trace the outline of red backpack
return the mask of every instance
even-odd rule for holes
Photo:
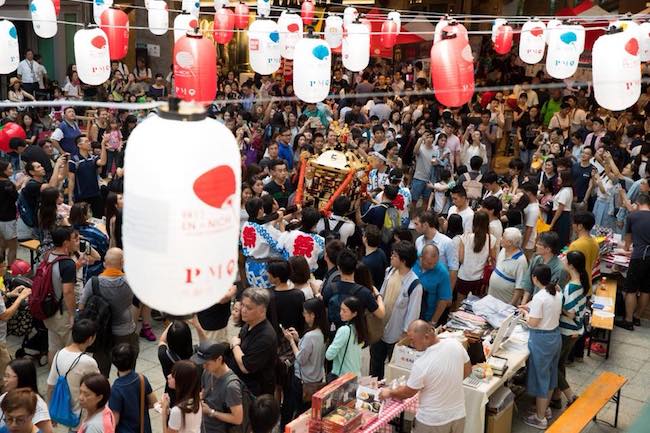
[[[57,299],[52,280],[52,274],[53,266],[60,261],[70,257],[66,256],[59,256],[50,262],[49,259],[50,253],[47,253],[37,267],[35,275],[32,281],[32,291],[28,303],[29,309],[33,317],[38,320],[44,320],[52,316],[58,311],[62,311],[62,302],[63,294]]]

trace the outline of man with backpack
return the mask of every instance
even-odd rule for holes
[[[227,433],[235,426],[242,426],[242,433],[248,431],[244,428],[244,397],[243,384],[234,372],[225,364],[225,356],[229,351],[228,344],[207,341],[200,344],[198,350],[192,358],[193,362],[203,367],[201,379],[201,386],[203,394],[202,410],[203,418],[203,433]]]
[[[392,203],[397,198],[399,191],[399,187],[395,185],[389,184],[384,187],[383,195],[379,204],[369,205],[362,215],[360,208],[357,208],[357,224],[371,224],[380,229],[382,241],[381,246],[388,255],[390,252],[390,246],[392,242],[394,230],[401,228],[401,221],[399,211]]]
[[[86,284],[83,290],[80,301],[80,317],[93,317],[98,325],[98,335],[102,334],[105,338],[95,342],[93,356],[98,364],[100,371],[104,376],[108,377],[111,369],[111,359],[110,354],[113,347],[121,343],[131,344],[139,353],[139,339],[131,308],[133,300],[133,293],[123,273],[123,251],[118,248],[112,248],[107,251],[104,260],[104,270],[100,276],[91,278]]]
[[[459,180],[460,185],[462,185],[466,192],[467,197],[474,208],[477,205],[479,200],[483,197],[483,186],[482,179],[483,177],[480,171],[484,161],[482,157],[478,156],[474,156],[470,158],[469,166],[469,170],[460,177]]]
[[[347,246],[348,240],[355,233],[355,224],[345,216],[350,212],[351,202],[347,196],[341,195],[334,200],[332,208],[332,214],[328,217],[325,216],[321,218],[317,225],[316,230],[326,241],[330,238],[339,239]]]
[[[48,404],[52,421],[65,425],[73,430],[82,422],[79,400],[80,385],[83,377],[92,373],[99,373],[96,361],[86,353],[87,348],[93,343],[96,333],[96,327],[94,321],[83,319],[75,322],[72,328],[72,343],[58,351],[54,357],[47,380],[48,390]],[[66,401],[66,395],[69,402],[68,407],[61,403]]]

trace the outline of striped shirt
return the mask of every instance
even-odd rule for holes
[[[580,284],[570,282],[566,284],[563,290],[563,311],[567,311],[575,313],[575,317],[571,319],[563,313],[560,318],[560,330],[561,334],[566,336],[577,335],[582,335],[584,331],[583,323],[586,306],[586,300],[583,288]]]

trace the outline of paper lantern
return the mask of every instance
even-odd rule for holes
[[[51,0],[32,0],[30,4],[30,12],[34,31],[36,35],[42,38],[50,38],[56,35],[57,31],[56,13],[55,10],[54,5]]]
[[[304,0],[301,7],[301,16],[302,20],[305,25],[310,25],[313,23],[315,8],[314,3],[310,0]]]
[[[552,77],[558,79],[564,79],[572,76],[576,71],[578,66],[580,53],[577,44],[577,34],[566,26],[561,26],[556,28],[548,41],[548,49],[546,59],[546,71]]]
[[[455,20],[451,20],[446,27],[442,28],[442,37],[450,37],[455,35],[459,37],[466,42],[469,42],[469,38],[467,30],[464,25],[459,22]]]
[[[280,49],[281,57],[292,60],[294,57],[294,50],[297,43],[303,36],[303,23],[301,18],[299,15],[283,11],[278,20],[279,33],[280,37]]]
[[[270,0],[257,0],[257,13],[258,17],[262,17],[264,18],[269,16],[270,14],[271,8],[271,4]]]
[[[633,34],[626,32],[607,34],[599,37],[594,44],[592,50],[592,81],[596,102],[605,109],[616,111],[625,110],[637,102],[641,91],[641,75],[638,40]]]
[[[564,25],[565,30],[574,32],[576,36],[575,47],[581,55],[584,50],[585,46],[586,30],[581,24],[577,24]]]
[[[174,31],[174,42],[178,41],[181,37],[185,36],[187,32],[194,29],[198,27],[198,22],[197,18],[192,15],[188,13],[183,13],[176,16],[173,23]]]
[[[0,7],[4,5],[5,4],[5,0],[0,0]]]
[[[449,22],[447,18],[443,18],[438,21],[434,29],[434,43],[435,43],[439,42],[442,38],[442,30],[449,25]]]
[[[494,44],[496,42],[497,32],[498,28],[502,26],[507,24],[507,20],[506,20],[502,18],[498,18],[494,20],[491,31],[491,39]]]
[[[174,45],[173,64],[175,92],[177,97],[186,101],[195,101],[208,104],[213,100],[216,94],[217,82],[216,49],[210,40],[193,31],[189,31],[186,35],[179,39]]]
[[[391,20],[397,24],[397,33],[399,34],[401,30],[401,16],[399,12],[395,11],[390,11],[387,16],[387,20]]]
[[[248,31],[249,39],[249,60],[251,68],[256,72],[262,75],[268,75],[274,73],[280,66],[280,57],[279,28],[276,22],[268,19],[258,19],[251,24]]]
[[[495,52],[502,55],[509,53],[512,47],[513,35],[513,28],[509,25],[502,25],[497,28],[495,41],[494,42],[494,48]]]
[[[80,80],[85,84],[94,85],[101,85],[109,79],[111,71],[108,41],[106,34],[99,28],[77,30],[74,36],[74,49],[78,75]]]
[[[650,61],[650,22],[645,22],[640,24],[638,33],[639,37],[639,44],[640,48],[639,55],[641,61],[643,62]]]
[[[58,17],[60,13],[60,0],[53,0],[53,2],[55,9],[56,16]],[[4,0],[1,2],[4,3]]]
[[[380,39],[380,43],[382,47],[388,49],[392,49],[396,43],[398,34],[398,27],[397,23],[391,20],[387,20],[382,23]]]
[[[242,3],[238,3],[234,8],[235,16],[235,27],[238,29],[247,29],[249,22],[249,8],[246,4]]]
[[[234,19],[234,14],[232,10],[227,8],[222,8],[215,12],[214,23],[214,41],[219,44],[226,45],[233,39]]]
[[[546,26],[542,21],[537,20],[524,23],[521,30],[519,46],[519,56],[522,61],[528,64],[535,64],[541,61],[544,56],[546,45]]]
[[[99,25],[101,24],[101,17],[104,11],[111,7],[113,4],[113,0],[93,0],[93,12],[94,22]]]
[[[331,51],[327,42],[319,39],[305,38],[299,40],[295,48],[295,58],[293,64],[293,82],[294,92],[297,97],[303,101],[309,103],[315,103],[323,101],[329,95],[331,76]]]
[[[150,32],[156,35],[162,35],[166,34],[169,26],[169,20],[166,2],[161,0],[149,0],[148,17],[148,25]]]
[[[19,47],[16,28],[12,22],[7,20],[0,20],[0,44],[3,48],[0,54],[0,74],[8,74],[16,70],[20,60]]]
[[[343,20],[340,16],[330,15],[325,19],[325,33],[324,37],[327,42],[331,48],[337,48],[341,46],[343,38]]]
[[[197,18],[199,18],[200,10],[200,1],[198,0],[183,0],[182,3],[181,9],[185,12],[189,13]]]
[[[159,114],[151,115],[136,127],[129,137],[124,166],[131,174],[125,179],[123,239],[125,271],[135,295],[145,304],[160,311],[175,315],[185,315],[206,309],[223,297],[234,281],[237,273],[241,174],[239,149],[232,134],[225,126],[201,113],[167,112],[161,110]],[[177,156],[180,142],[190,155],[180,164]],[[173,171],[176,176],[160,178],[160,170]]]
[[[129,20],[128,15],[121,10],[113,8],[107,8],[102,14],[100,18],[100,27],[106,35],[108,39],[110,60],[118,60],[124,58],[128,52],[129,36]]]
[[[24,140],[26,138],[26,134],[23,128],[19,125],[13,122],[9,122],[1,127],[0,132],[0,150],[6,153],[10,152],[9,143],[12,138],[19,138]]]
[[[357,18],[358,18],[359,14],[356,8],[349,6],[344,9],[343,18],[343,26],[347,31],[348,25],[352,24]]]
[[[228,0],[213,0],[213,6],[215,10],[215,12],[222,8],[226,5],[228,4]]]
[[[555,33],[556,29],[562,25],[561,21],[557,19],[552,19],[550,20],[549,20],[546,26],[546,40],[547,44],[549,40],[551,36]]]
[[[353,72],[360,72],[367,67],[369,63],[370,37],[370,32],[367,26],[362,23],[351,23],[346,27],[347,35],[343,38],[342,47],[342,61],[345,68]]]
[[[433,45],[431,52],[431,68],[432,82],[435,92],[436,99],[442,104],[449,107],[459,107],[470,101],[474,93],[474,69],[472,52],[468,42],[458,35],[449,35],[443,32],[441,40]]]

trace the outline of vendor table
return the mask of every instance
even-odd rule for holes
[[[403,430],[403,424],[404,414],[407,410],[412,412],[416,411],[418,403],[418,394],[408,399],[402,401],[398,400],[390,400],[386,401],[380,414],[366,425],[357,433],[391,433],[392,429],[389,425],[391,420],[399,416],[400,418],[400,430]]]
[[[591,339],[587,349],[587,355],[590,356],[591,350],[591,342],[598,342],[606,344],[606,351],[605,358],[608,359],[611,342],[611,336],[614,325],[617,285],[617,280],[612,278],[607,280],[604,284],[599,284],[599,287],[595,288],[592,298],[592,302],[597,303],[602,300],[604,305],[603,310],[598,310],[594,309],[590,319],[591,328],[603,330],[605,334],[605,339],[596,339],[591,331]]]

